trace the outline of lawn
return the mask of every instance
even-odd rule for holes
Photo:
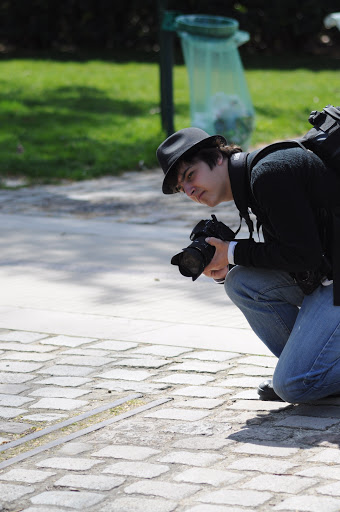
[[[34,182],[47,182],[62,179],[85,179],[107,174],[114,175],[126,170],[156,167],[155,150],[165,135],[162,131],[159,112],[159,73],[158,64],[154,62],[119,62],[97,59],[78,61],[74,60],[62,61],[44,58],[26,59],[13,58],[0,60],[0,177],[25,176]],[[340,105],[340,62],[318,58],[292,61],[276,59],[272,61],[248,58],[245,62],[246,75],[256,112],[256,129],[253,135],[252,146],[258,146],[274,140],[288,138],[305,132],[309,127],[307,120],[311,109],[320,109],[328,103]],[[174,72],[174,98],[176,107],[175,124],[176,130],[190,125],[187,72],[183,65],[176,65]]]

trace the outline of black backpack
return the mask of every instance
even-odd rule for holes
[[[327,105],[321,112],[317,111],[312,111],[309,117],[309,122],[314,126],[305,135],[298,139],[282,141],[270,144],[259,150],[251,161],[251,168],[262,158],[272,151],[287,148],[299,146],[304,149],[312,151],[329,167],[333,169],[340,175],[340,107],[335,107],[331,105]],[[232,155],[231,160],[231,165],[239,167],[247,165],[247,159],[249,152],[243,152]],[[247,172],[251,172],[250,168]]]

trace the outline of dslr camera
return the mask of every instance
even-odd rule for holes
[[[178,266],[180,272],[183,276],[190,277],[195,281],[212,260],[216,250],[214,246],[212,246],[204,240],[208,237],[214,237],[226,241],[231,241],[235,239],[235,234],[228,226],[217,220],[216,215],[211,215],[212,219],[202,220],[195,226],[190,236],[191,244],[179,253],[172,257],[171,264]]]

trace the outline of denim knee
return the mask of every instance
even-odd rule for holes
[[[310,395],[313,395],[313,391],[312,386],[308,387],[305,384],[303,379],[285,377],[281,378],[274,373],[273,380],[273,388],[277,395],[281,397],[285,402],[292,403],[302,403],[311,400]]]
[[[244,276],[249,272],[247,268],[240,266],[235,266],[228,273],[226,277],[224,286],[227,294],[234,304],[238,304],[243,294],[244,286],[248,279]]]

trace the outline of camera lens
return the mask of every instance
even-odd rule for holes
[[[190,276],[194,276],[201,273],[204,269],[204,259],[202,255],[199,251],[195,250],[189,250],[184,251],[181,261],[181,267],[187,270]]]

